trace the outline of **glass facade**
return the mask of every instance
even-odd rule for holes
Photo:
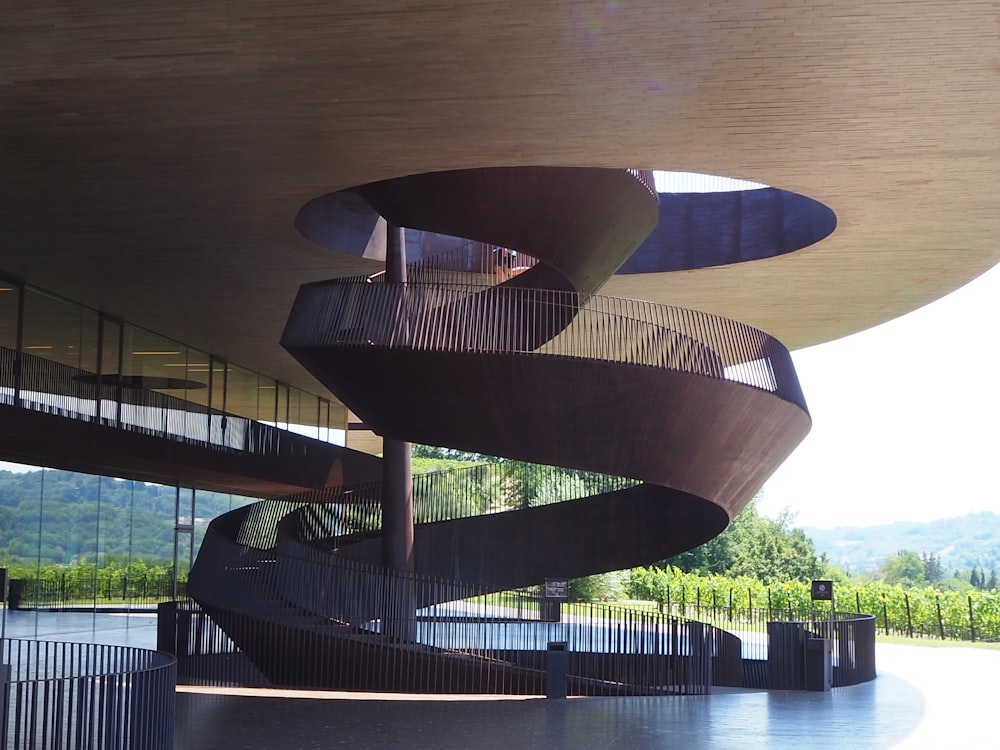
[[[149,608],[158,601],[172,599],[176,590],[183,596],[183,585],[211,518],[256,500],[242,496],[6,463],[0,474],[0,566],[10,569],[12,603],[21,608],[63,607],[95,610]]]
[[[342,406],[130,323],[0,276],[0,403],[181,439],[240,449],[249,444],[252,421],[274,425],[329,442],[343,442],[346,413]],[[27,607],[60,605],[92,609],[148,607],[157,599],[170,599],[183,584],[211,518],[254,500],[237,495],[0,462],[0,565],[10,569],[12,599]]]
[[[0,276],[0,393],[10,401],[21,396],[50,407],[116,424],[136,425],[238,447],[239,430],[226,415],[259,421],[323,440],[342,442],[341,433],[346,428],[346,411],[343,406],[140,327]],[[151,400],[147,393],[160,394],[163,398]],[[72,388],[55,382],[72,380]],[[154,402],[160,411],[151,413]]]

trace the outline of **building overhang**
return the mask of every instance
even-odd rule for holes
[[[995,8],[975,2],[888,6],[875,0],[829,6],[773,0],[727,9],[664,2],[446,5],[388,0],[375,8],[286,2],[237,7],[212,0],[143,10],[96,4],[82,17],[58,2],[24,5],[7,10],[0,48],[0,271],[309,390],[320,388],[277,344],[299,285],[374,268],[375,262],[337,253],[305,241],[293,225],[300,208],[323,193],[397,176],[487,166],[594,166],[683,170],[747,178],[817,199],[837,214],[834,234],[805,250],[756,261],[689,271],[615,276],[602,292],[700,309],[753,324],[796,348],[827,341],[899,316],[958,287],[1000,260],[1000,169],[1000,88]]]

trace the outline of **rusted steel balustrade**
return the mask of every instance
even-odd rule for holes
[[[441,284],[373,284],[353,279],[320,282],[304,286],[281,339],[286,347],[374,347],[460,353],[466,352],[568,357],[661,368],[745,384],[774,394],[806,410],[805,402],[787,349],[772,336],[745,324],[704,313],[646,302],[595,295],[584,301],[577,293],[502,286],[490,287]]]

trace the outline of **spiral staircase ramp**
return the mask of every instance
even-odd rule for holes
[[[658,207],[651,172],[607,169],[500,168],[415,175],[362,186],[355,191],[390,223],[510,247],[538,262],[502,283],[439,281],[430,273],[413,273],[407,283],[393,284],[366,278],[336,279],[301,287],[281,344],[373,430],[386,437],[529,462],[585,477],[550,504],[497,511],[497,502],[442,505],[442,482],[467,483],[478,493],[502,492],[498,485],[462,472],[414,480],[413,571],[395,571],[382,567],[378,484],[345,482],[322,492],[245,507],[213,520],[191,574],[189,591],[274,684],[378,690],[542,693],[543,672],[492,651],[430,644],[419,633],[419,616],[426,608],[540,583],[548,577],[572,578],[652,563],[694,548],[719,534],[806,434],[811,422],[788,352],[776,339],[750,326],[699,312],[594,294],[657,225]],[[571,675],[570,690],[579,693],[629,691],[628,676]]]

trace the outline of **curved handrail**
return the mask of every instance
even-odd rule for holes
[[[749,325],[710,314],[651,303],[594,295],[581,307],[579,295],[569,292],[518,288],[436,284],[368,284],[354,280],[334,280],[304,285],[281,338],[284,347],[380,347],[396,349],[558,356],[662,368],[736,382],[770,392],[808,411],[787,349],[774,337]],[[537,332],[558,329],[556,335],[547,337]]]
[[[508,461],[503,464],[488,462],[465,467],[414,475],[412,489],[415,523],[430,523],[521,510],[543,504],[566,502],[637,486],[639,480],[594,472],[563,469],[547,465]],[[282,499],[298,514],[315,514],[324,518],[320,525],[325,530],[322,535],[307,535],[305,529],[316,527],[315,523],[303,523],[304,532],[295,534],[296,538],[311,541],[323,539],[336,543],[335,537],[346,537],[378,530],[382,482],[344,485],[292,495]],[[329,530],[338,528],[344,531],[331,534]]]
[[[497,253],[503,248],[494,244],[476,241],[467,241],[457,246],[441,252],[424,256],[418,260],[407,263],[407,274],[409,282],[430,283],[469,283],[470,277],[475,278],[475,283],[493,286],[508,281],[512,274],[499,274],[497,268]],[[520,273],[536,265],[539,260],[523,252],[517,252],[511,265],[516,272]],[[384,281],[384,271],[364,277],[367,281]]]
[[[167,750],[173,746],[174,700],[177,678],[176,659],[168,654],[134,647],[21,639],[4,639],[1,644],[3,663],[10,666],[10,675],[2,693],[6,726],[2,727],[4,748],[75,747],[141,748],[151,750]]]
[[[653,170],[633,168],[624,170],[629,174],[635,178],[639,182],[645,186],[655,198],[658,194],[655,185],[655,178]]]

